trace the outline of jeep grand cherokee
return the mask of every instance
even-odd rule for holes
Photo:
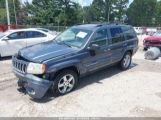
[[[82,25],[74,26],[68,29],[57,37],[52,41],[30,46],[19,51],[18,54],[14,55],[12,59],[13,66],[13,70],[15,74],[19,79],[18,83],[19,87],[23,87],[31,97],[39,99],[43,97],[50,87],[53,92],[59,95],[63,95],[72,91],[76,86],[80,77],[84,76],[101,68],[118,63],[119,63],[121,68],[125,70],[129,68],[131,63],[132,57],[136,52],[138,48],[138,39],[134,30],[131,25],[113,24],[88,24]]]

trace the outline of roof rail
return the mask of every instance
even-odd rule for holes
[[[98,24],[103,25],[108,24],[106,25],[113,24],[117,25],[121,24],[125,24],[126,23],[118,22],[90,22],[90,24]]]
[[[99,22],[95,21],[97,22],[89,22],[83,24],[98,24],[97,25],[97,27],[100,27],[104,25],[122,25],[120,24],[124,25],[128,25],[129,24],[118,22]],[[76,25],[84,25],[82,24],[84,23],[79,23]]]

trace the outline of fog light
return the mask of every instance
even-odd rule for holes
[[[44,79],[47,77],[44,75],[41,77]]]
[[[28,89],[28,94],[33,95],[35,95],[35,93],[34,89],[30,89],[32,88]]]

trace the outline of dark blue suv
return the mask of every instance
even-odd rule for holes
[[[113,64],[119,64],[122,69],[124,70],[128,69],[131,63],[132,55],[134,55],[138,48],[138,39],[134,31],[133,27],[129,25],[115,24],[88,24],[82,25],[74,26],[68,29],[57,37],[52,41],[39,44],[22,49],[12,58],[13,70],[15,74],[19,79],[18,83],[19,87],[25,88],[25,89],[30,96],[34,98],[42,98],[48,90],[51,88],[53,92],[59,95],[63,95],[72,91],[76,86],[78,82],[79,78],[100,69]]]

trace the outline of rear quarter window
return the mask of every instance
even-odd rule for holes
[[[46,37],[46,35],[40,32],[34,31],[30,31],[26,32],[26,34],[27,38],[35,38],[42,37]]]
[[[46,35],[40,32],[38,32],[34,31],[33,33],[33,37],[46,37]]]
[[[136,38],[136,34],[133,32],[126,32],[125,35],[125,40],[128,40]]]
[[[136,33],[132,27],[130,26],[126,27],[122,27],[123,32],[125,37],[125,40],[128,40],[133,39],[137,37],[136,34]]]

